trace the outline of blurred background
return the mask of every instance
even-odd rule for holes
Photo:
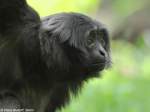
[[[45,16],[59,12],[80,12],[90,16],[104,23],[107,27],[110,33],[111,40],[112,54],[112,62],[113,60],[112,68],[103,72],[100,78],[90,80],[84,84],[83,88],[81,92],[76,98],[71,95],[72,100],[69,106],[67,106],[61,110],[58,110],[58,112],[150,112],[150,0],[28,0],[29,4],[36,9],[39,13],[41,17]]]

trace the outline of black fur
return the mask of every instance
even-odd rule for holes
[[[105,68],[110,65],[110,59],[109,52],[110,50],[108,34],[106,28],[100,23],[84,15],[77,13],[62,13],[53,15],[46,17],[41,20],[36,12],[26,4],[25,0],[1,0],[0,3],[0,69],[0,108],[23,109],[21,108],[29,109],[33,109],[37,112],[53,112],[57,109],[64,105],[69,99],[69,93],[71,90],[74,94],[79,89],[83,82],[92,77],[98,76],[99,71],[101,71]],[[90,43],[91,40],[94,43]]]

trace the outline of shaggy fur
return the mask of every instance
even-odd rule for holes
[[[99,72],[108,67],[110,63],[110,58],[109,53],[110,49],[109,42],[108,33],[106,29],[102,24],[84,15],[76,13],[62,13],[53,15],[46,17],[41,20],[36,12],[31,8],[27,4],[25,0],[1,0],[0,3],[0,69],[0,109],[9,109],[34,109],[35,112],[53,112],[57,109],[65,105],[65,104],[69,99],[69,93],[71,90],[74,94],[79,89],[83,82],[92,77],[98,76]]]

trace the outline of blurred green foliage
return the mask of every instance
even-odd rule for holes
[[[88,13],[93,10],[96,10],[97,7],[96,7],[99,3],[100,5],[100,0],[27,0],[31,6],[35,8],[35,9],[39,11],[39,13],[41,16],[45,16],[51,14],[61,12],[77,12]]]
[[[135,0],[115,0],[112,2],[112,6],[115,11],[116,12],[121,16],[127,16],[131,14],[142,7],[143,7],[145,2],[143,2],[140,0],[139,1]]]
[[[149,90],[150,82],[150,52],[147,52],[148,48],[143,49],[137,48],[137,47],[125,42],[113,42],[112,48],[113,64],[111,69],[103,72],[103,76],[100,78],[94,79],[85,84],[81,94],[76,98],[72,98],[70,106],[66,106],[68,107],[62,110],[62,112],[150,112],[150,106],[149,108],[150,100],[150,88]]]

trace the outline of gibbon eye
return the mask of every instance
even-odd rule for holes
[[[92,46],[90,45],[94,44],[95,40],[93,38],[89,38],[87,41],[88,46]]]
[[[95,31],[91,31],[88,39],[87,38],[87,43],[88,47],[91,47],[95,46],[96,34],[96,32]]]
[[[106,45],[104,38],[104,36],[105,36],[103,32],[99,32],[99,41],[103,47],[104,46]]]
[[[100,38],[100,42],[103,47],[106,45],[106,44],[103,38]]]

